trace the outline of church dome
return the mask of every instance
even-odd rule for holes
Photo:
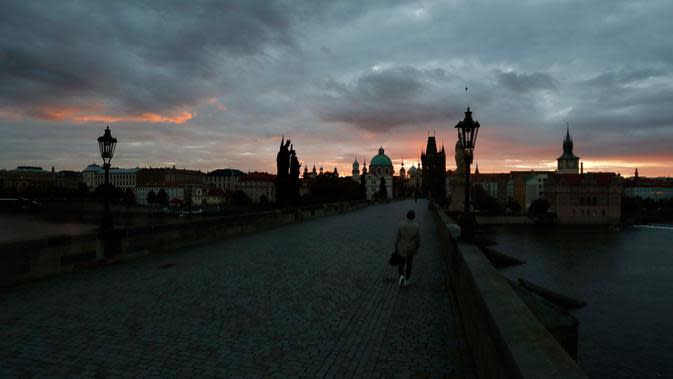
[[[384,153],[384,149],[381,147],[379,150],[379,154],[372,158],[370,165],[370,167],[375,166],[392,166],[392,162],[390,158],[386,155]]]

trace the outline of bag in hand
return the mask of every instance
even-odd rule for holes
[[[392,253],[390,258],[389,260],[389,264],[392,266],[396,266],[403,262],[404,260],[404,258],[395,251],[395,252]]]

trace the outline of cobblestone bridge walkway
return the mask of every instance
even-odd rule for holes
[[[276,378],[455,378],[472,377],[472,369],[465,357],[465,344],[446,286],[445,274],[438,251],[433,222],[425,201],[406,201],[371,207],[344,215],[334,216],[167,254],[151,256],[132,262],[36,282],[0,294],[0,378],[25,377],[113,377]],[[386,264],[393,247],[394,228],[409,208],[416,209],[422,228],[422,251],[416,259],[411,286],[403,290],[397,287],[396,270]]]

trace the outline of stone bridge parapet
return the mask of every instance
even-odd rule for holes
[[[187,222],[153,225],[115,229],[106,243],[96,232],[72,236],[59,236],[0,244],[0,287],[7,287],[20,283],[72,271],[83,267],[103,265],[125,259],[211,242],[227,238],[277,227],[318,217],[333,215],[348,212],[367,206],[367,202],[346,202],[316,205],[293,209],[285,209],[203,219]]]
[[[476,372],[480,378],[516,378],[539,379],[553,378],[576,379],[587,379],[586,375],[576,363],[537,319],[510,286],[505,277],[498,272],[475,244],[456,241],[451,234],[451,229],[455,227],[455,222],[442,210],[434,205],[433,210],[441,243],[445,254],[445,261],[455,293],[468,345],[475,363]]]

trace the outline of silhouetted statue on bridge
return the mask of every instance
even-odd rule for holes
[[[290,154],[289,147],[291,143],[289,139],[285,141],[283,136],[280,146],[280,149],[277,155],[277,166],[276,189],[276,204],[280,207],[286,205],[287,196],[289,181],[289,174]]]
[[[296,205],[299,201],[300,182],[299,178],[301,165],[298,160],[296,153],[291,145],[290,152],[291,156],[290,161],[289,181],[288,192],[288,200],[290,204]]]
[[[297,157],[290,140],[285,141],[283,136],[277,156],[276,200],[276,206],[283,207],[292,204],[296,204],[299,198],[300,181],[299,183],[300,165]]]

